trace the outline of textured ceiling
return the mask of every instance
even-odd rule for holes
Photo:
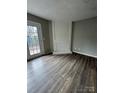
[[[93,17],[97,16],[97,0],[27,0],[27,6],[28,12],[37,16],[51,20],[60,20],[75,21],[84,19]]]

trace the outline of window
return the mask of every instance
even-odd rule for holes
[[[28,25],[27,28],[27,40],[28,46],[30,53],[30,55],[32,55],[40,53],[40,47],[38,34],[38,30],[36,26],[32,26]]]

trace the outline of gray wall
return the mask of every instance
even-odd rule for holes
[[[80,53],[86,55],[90,56],[97,57],[97,17],[93,17],[95,18],[92,18],[84,20],[73,22],[73,26],[72,30],[73,28],[72,37],[72,51]]]
[[[31,14],[27,13],[27,20],[28,20],[40,23],[42,28],[42,33],[43,31],[42,35],[43,33],[44,42],[44,46],[45,54],[52,52],[53,49],[52,44],[52,31],[51,33],[52,29],[51,21],[38,17]]]
[[[52,53],[53,51],[53,37],[52,26],[52,22],[50,20],[49,25],[49,31],[50,43],[50,47]]]

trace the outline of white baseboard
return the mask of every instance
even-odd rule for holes
[[[72,52],[70,51],[68,52],[53,52],[53,54],[72,54]]]
[[[85,53],[74,51],[73,52],[84,55],[96,58],[98,57],[96,56]]]
[[[80,52],[74,51],[73,52],[84,55],[92,57],[97,58],[97,56],[92,55]],[[72,54],[72,52],[70,51],[68,52],[53,52],[53,54]]]

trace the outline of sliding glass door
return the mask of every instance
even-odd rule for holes
[[[43,40],[41,26],[40,24],[35,22],[29,21],[28,20],[27,29],[27,39],[28,53],[28,59],[37,57],[38,56],[42,54],[43,54],[44,51],[42,50],[44,50],[43,45]]]

